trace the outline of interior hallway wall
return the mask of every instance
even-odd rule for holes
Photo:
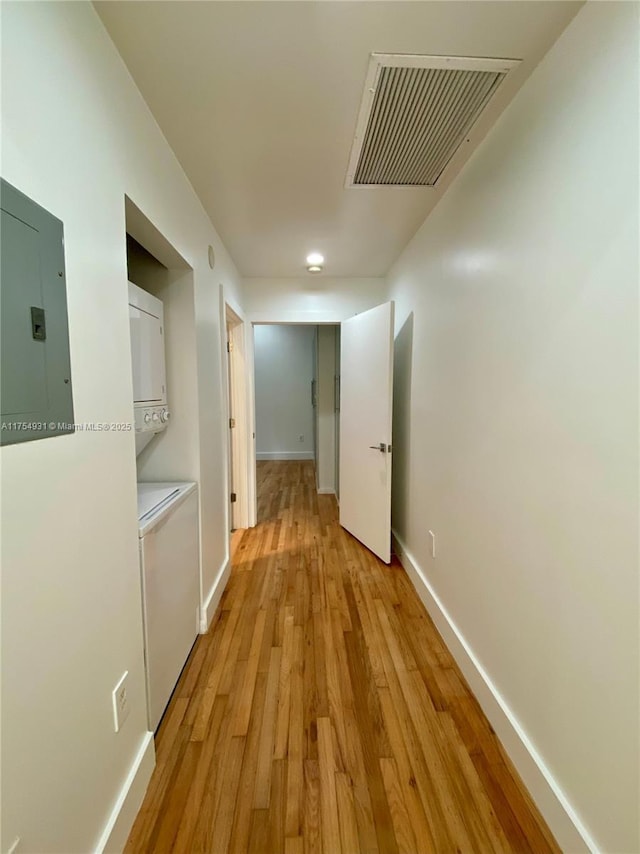
[[[20,851],[52,854],[91,851],[103,843],[126,779],[139,759],[149,771],[144,679],[136,502],[134,433],[79,430],[75,434],[2,448],[2,736],[3,740],[2,851],[21,838]],[[227,562],[224,406],[221,393],[220,282],[240,301],[240,283],[236,270],[90,3],[5,3],[2,9],[2,176],[64,222],[71,361],[76,423],[131,423],[133,417],[125,244],[125,193],[132,199],[193,269],[198,374],[197,388],[203,571],[210,590]],[[129,673],[130,714],[119,734],[112,725],[111,691],[126,669]],[[207,245],[213,244],[218,261],[213,272],[207,262]]]
[[[279,279],[257,278],[244,278],[243,283],[244,308],[250,321],[265,323],[338,323],[360,312],[371,308],[385,300],[386,287],[384,278],[338,278],[329,276],[308,274],[304,277]]]
[[[587,3],[547,55],[394,266],[389,277],[389,296],[396,301],[396,362],[394,444],[393,525],[406,551],[428,582],[599,851],[639,851],[638,439],[638,4]],[[429,528],[436,534],[436,560],[431,557]]]
[[[317,405],[316,410],[318,446],[316,478],[318,491],[325,494],[335,493],[336,489],[335,475],[337,446],[336,441],[337,422],[335,408],[336,340],[336,326],[332,325],[317,326],[318,359],[317,382]]]
[[[255,366],[256,436],[256,454],[258,460],[315,459],[314,427],[314,410],[312,406],[311,393],[315,370],[314,363],[316,344],[316,327],[295,325],[257,325],[254,330]]]

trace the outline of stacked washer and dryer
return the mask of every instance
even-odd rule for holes
[[[192,482],[138,482],[138,530],[143,609],[147,703],[149,728],[155,732],[200,628],[199,587],[199,516],[197,484]],[[170,422],[166,383],[163,303],[133,283],[129,283],[129,309],[133,380],[136,452],[137,457],[155,436],[165,430]]]

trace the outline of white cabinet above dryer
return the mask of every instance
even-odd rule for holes
[[[134,403],[149,405],[166,403],[166,390],[163,322],[163,302],[130,282],[129,284],[129,315],[132,357]]]

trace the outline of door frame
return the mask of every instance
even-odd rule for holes
[[[257,525],[257,476],[255,444],[255,325],[337,326],[357,312],[346,314],[332,310],[315,312],[277,311],[273,314],[269,312],[263,313],[253,313],[247,318],[245,342],[246,351],[247,381],[250,411],[249,417],[253,437],[252,452],[249,457],[248,466],[248,473],[252,489],[250,494],[252,503],[249,508],[249,515],[252,520],[250,527]]]
[[[240,308],[224,290],[224,286],[220,284],[220,314],[222,378],[226,430],[224,448],[226,502],[226,523],[229,536],[232,528],[246,528],[255,526],[255,459],[252,466],[255,433],[253,391],[251,383],[252,345],[248,345],[248,338],[252,336],[252,330]],[[231,471],[237,498],[233,512],[230,501],[231,481]],[[229,425],[231,416],[235,419],[235,426],[232,430]],[[232,344],[232,354],[227,351],[227,340]]]
[[[285,308],[279,305],[272,308],[264,308],[258,311],[248,312],[246,316],[235,308],[237,315],[244,318],[245,324],[246,383],[249,430],[249,437],[254,436],[251,440],[251,450],[248,457],[248,489],[249,503],[248,526],[253,528],[257,523],[257,496],[255,438],[255,373],[254,350],[254,324],[283,324],[338,325],[356,314],[374,307],[384,298],[380,295],[371,297],[371,304],[356,306],[352,305],[346,310],[339,302],[330,307],[325,305],[311,309]]]

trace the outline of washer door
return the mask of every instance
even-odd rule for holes
[[[165,402],[165,375],[164,344],[160,319],[130,304],[129,310],[134,402],[139,403],[143,402],[159,404]]]

